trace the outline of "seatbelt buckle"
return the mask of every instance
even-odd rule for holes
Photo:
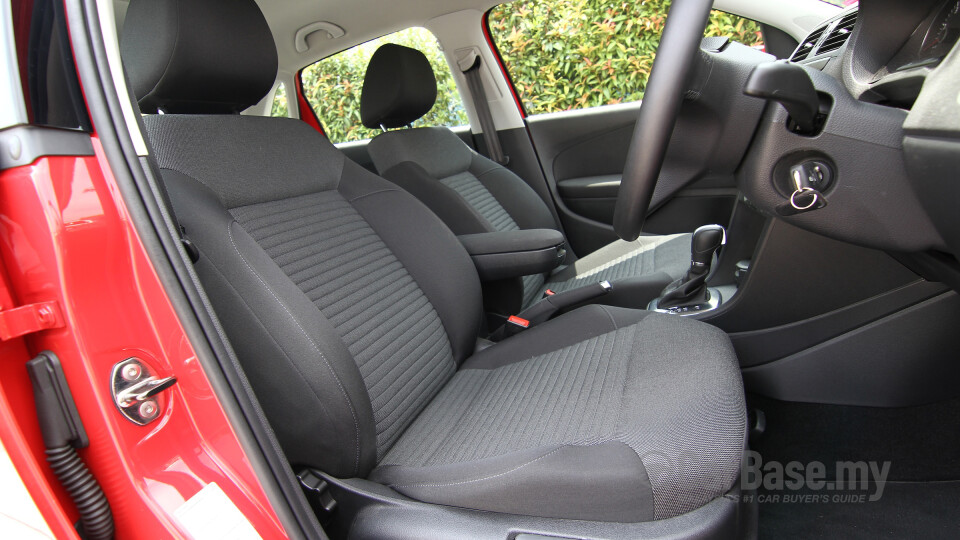
[[[543,294],[541,299],[544,299],[557,294],[556,292],[548,288],[543,291]]]
[[[515,315],[511,315],[503,324],[488,336],[489,340],[495,343],[521,332],[531,327],[532,325],[531,321]]]
[[[530,321],[512,314],[508,319],[504,327],[504,337],[509,337],[529,328],[530,326]]]

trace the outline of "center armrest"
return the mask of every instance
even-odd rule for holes
[[[491,281],[547,272],[557,267],[563,260],[566,254],[564,237],[559,231],[548,229],[528,229],[522,230],[461,235],[458,239],[471,257],[478,270],[479,277],[484,281]]]

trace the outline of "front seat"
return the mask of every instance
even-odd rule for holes
[[[444,126],[386,131],[407,126],[430,111],[437,96],[436,78],[428,59],[418,50],[394,44],[383,44],[372,56],[367,69],[361,95],[361,120],[366,127],[385,130],[368,144],[369,155],[380,174],[416,196],[436,214],[458,235],[537,228],[558,229],[550,210],[537,193],[512,171],[473,151],[455,134]],[[669,284],[682,277],[690,266],[691,234],[643,236],[632,242],[618,240],[580,259],[552,274],[527,276],[523,280],[523,309],[540,300],[545,289],[560,292],[605,280],[614,285],[612,294],[601,300],[607,304],[643,308]]]
[[[737,359],[725,334],[712,326],[675,316],[604,306],[584,307],[475,353],[482,315],[479,280],[470,259],[450,230],[413,196],[353,163],[311,127],[297,120],[239,115],[269,92],[277,71],[277,55],[271,31],[253,0],[132,0],[122,32],[122,54],[169,197],[178,218],[200,254],[195,268],[290,463],[343,479],[364,479],[403,499],[475,510],[475,519],[490,520],[500,513],[556,519],[633,523],[667,519],[700,509],[705,523],[732,504],[725,496],[738,479],[746,432],[745,402]],[[674,525],[691,534],[702,518],[685,518]]]

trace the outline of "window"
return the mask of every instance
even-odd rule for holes
[[[333,143],[361,140],[373,137],[381,131],[366,128],[361,124],[360,107],[360,96],[365,72],[371,56],[382,44],[391,43],[402,45],[420,50],[428,57],[437,78],[438,93],[435,105],[424,117],[415,122],[413,126],[443,126],[454,127],[468,124],[468,120],[449,67],[433,34],[423,28],[410,28],[357,46],[322,60],[303,69],[301,75],[304,95],[323,123],[325,132]]]
[[[275,91],[270,116],[275,117],[289,117],[288,107],[288,103],[285,89],[285,85],[281,82]]]
[[[668,0],[648,0],[641,2],[630,0],[522,0],[494,7],[488,14],[490,35],[499,51],[527,113],[538,114],[635,101],[642,98],[669,7]],[[706,36],[725,36],[750,46],[763,46],[760,25],[756,22],[723,12],[713,11],[706,30]]]
[[[77,78],[66,22],[64,2],[55,0],[38,0],[34,2],[13,2],[13,14],[21,81],[29,120],[32,124],[52,127],[90,131],[91,127],[79,82]]]

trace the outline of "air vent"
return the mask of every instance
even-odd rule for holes
[[[818,54],[834,51],[842,47],[852,33],[857,20],[857,12],[853,12],[843,17],[833,30],[823,42],[818,50]]]
[[[791,57],[789,61],[797,62],[806,59],[811,53],[827,27],[822,27],[815,30],[808,35],[800,45]]]

